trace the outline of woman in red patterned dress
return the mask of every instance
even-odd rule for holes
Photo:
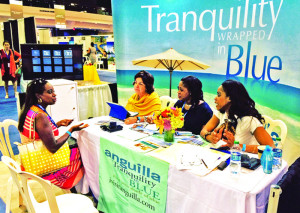
[[[19,118],[19,124],[18,128],[23,138],[28,139],[42,140],[45,146],[51,153],[55,153],[68,139],[73,131],[78,131],[88,126],[82,123],[71,127],[65,134],[58,138],[55,137],[59,135],[58,127],[63,126],[68,126],[73,120],[66,119],[55,123],[45,109],[49,105],[55,104],[56,100],[56,95],[53,86],[42,78],[36,79],[29,83],[27,87],[25,104]],[[83,176],[84,170],[81,160],[80,153],[78,148],[72,148],[70,156],[70,165],[50,174],[43,176],[43,178],[64,189],[70,189],[78,183]]]
[[[21,58],[21,54],[16,51],[10,49],[10,45],[9,41],[5,40],[3,43],[3,45],[4,49],[0,50],[1,62],[1,71],[2,79],[5,83],[5,90],[6,94],[5,98],[8,98],[8,82],[11,81],[12,81],[15,93],[16,96],[17,92],[17,78],[15,74],[16,70],[16,64]],[[18,58],[15,62],[14,56],[17,56]]]

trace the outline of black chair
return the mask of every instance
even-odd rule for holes
[[[268,209],[267,213],[300,213],[300,204],[297,202],[300,202],[300,157],[289,167],[288,171],[277,184],[278,185],[272,185],[270,192]],[[278,204],[278,209],[277,207]]]

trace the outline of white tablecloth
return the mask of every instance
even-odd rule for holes
[[[110,108],[106,102],[112,102],[112,98],[111,91],[108,84],[100,84],[102,85],[83,86],[79,86],[78,89],[78,93],[79,115],[79,119],[82,120],[88,119],[90,117],[96,117],[108,115],[110,111]]]
[[[198,176],[188,171],[178,171],[175,165],[170,165],[168,181],[167,212],[193,212],[216,213],[224,212],[233,213],[246,213],[263,212],[267,201],[271,184],[277,183],[287,170],[287,165],[285,161],[281,169],[270,174],[264,174],[260,167],[251,174],[241,174],[240,178],[235,180],[230,177],[228,167],[223,171],[214,171],[208,175],[203,177]],[[86,173],[86,177],[88,184],[97,199],[99,195],[99,154],[101,139],[103,137],[112,141],[123,145],[127,147],[131,146],[131,141],[121,138],[114,133],[110,133],[101,131],[99,125],[93,125],[101,118],[95,118],[87,121],[91,126],[79,132],[77,136],[76,135]]]

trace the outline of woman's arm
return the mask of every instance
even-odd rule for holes
[[[16,51],[15,50],[13,55],[18,57],[16,61],[14,62],[17,63],[18,63],[21,58],[21,54]]]
[[[272,147],[272,148],[276,148],[275,147],[274,143],[271,137],[263,127],[257,127],[255,131],[254,130],[254,135],[257,141],[260,145],[268,145]],[[257,153],[258,151],[258,145],[246,145],[245,148],[246,148],[245,151],[248,152],[253,153]],[[243,147],[243,145],[240,146]]]
[[[214,114],[213,116],[207,123],[203,128],[200,133],[201,137],[208,141],[212,143],[217,143],[222,137],[223,130],[221,129],[220,131],[217,127],[220,121]]]
[[[58,139],[56,141],[53,134],[52,128],[48,119],[46,115],[41,113],[38,113],[35,119],[35,125],[36,131],[46,147],[51,153],[55,153],[67,140],[69,138],[69,134],[67,132]],[[71,132],[78,130],[80,130],[88,126],[86,123],[84,126],[82,122],[81,124],[72,126],[68,131]]]

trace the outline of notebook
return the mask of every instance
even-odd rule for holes
[[[131,112],[126,110],[125,107],[122,106],[118,104],[110,102],[106,102],[111,108],[109,115],[110,116],[121,120],[125,120],[126,118],[138,115],[138,112]]]

